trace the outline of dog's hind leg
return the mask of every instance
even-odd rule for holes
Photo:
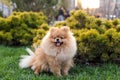
[[[38,75],[41,71],[41,66],[37,66],[34,71],[34,74]]]

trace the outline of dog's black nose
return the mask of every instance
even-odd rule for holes
[[[58,43],[59,40],[60,39],[56,39]]]

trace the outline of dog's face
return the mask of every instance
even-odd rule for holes
[[[59,47],[66,44],[66,43],[69,39],[68,35],[69,29],[69,28],[65,26],[65,27],[60,28],[56,28],[54,27],[50,29],[50,39],[53,44],[57,47]]]

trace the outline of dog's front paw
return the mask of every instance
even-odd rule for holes
[[[60,71],[56,72],[53,72],[54,75],[58,77],[62,76]]]
[[[34,72],[35,75],[39,75],[39,72],[37,71]]]
[[[64,70],[63,69],[62,73],[65,77],[66,76],[68,75],[68,71]]]
[[[59,73],[54,75],[58,76],[56,77],[60,77],[63,76]]]

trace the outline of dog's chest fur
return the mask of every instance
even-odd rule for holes
[[[61,61],[65,61],[70,59],[74,57],[75,53],[75,52],[74,48],[70,47],[66,47],[62,48],[49,48],[46,50],[45,51],[45,52],[47,55],[55,57],[57,60]]]

